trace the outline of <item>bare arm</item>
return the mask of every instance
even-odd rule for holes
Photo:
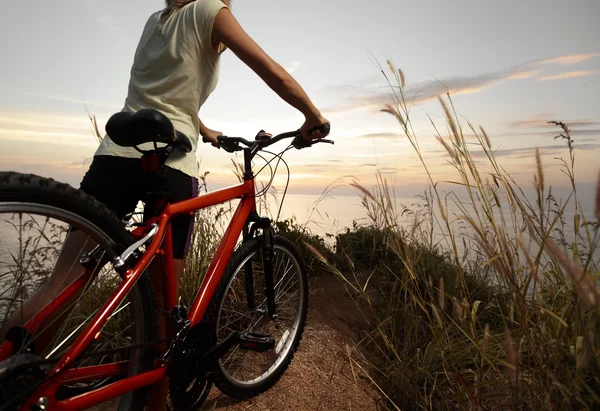
[[[312,128],[320,126],[328,122],[314,105],[304,90],[292,76],[269,56],[251,39],[228,9],[222,9],[216,16],[213,27],[213,42],[221,42],[230,49],[247,65],[274,91],[285,101],[298,110],[305,116],[306,121],[302,128],[304,136],[308,137],[306,131]],[[324,137],[318,134],[311,137]]]
[[[217,137],[223,134],[222,132],[213,130],[205,126],[200,118],[199,119],[200,131],[200,135],[204,138],[208,139],[212,144],[213,146],[218,147],[219,147]]]

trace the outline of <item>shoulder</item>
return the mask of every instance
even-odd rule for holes
[[[188,5],[199,18],[210,18],[214,19],[217,13],[223,8],[229,8],[220,0],[197,0]]]
[[[188,24],[193,25],[197,35],[198,41],[207,49],[212,49],[212,31],[215,18],[221,9],[228,8],[221,0],[196,0],[183,8],[182,11],[186,13]]]

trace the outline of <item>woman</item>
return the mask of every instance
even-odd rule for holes
[[[285,101],[300,111],[306,119],[300,130],[306,139],[325,137],[319,134],[309,135],[307,131],[328,123],[300,86],[287,71],[269,57],[244,31],[230,11],[230,0],[168,0],[166,9],[151,16],[146,24],[135,55],[124,111],[136,111],[143,108],[153,108],[168,116],[176,129],[190,137],[194,148],[191,153],[171,156],[167,162],[166,178],[172,202],[183,200],[197,195],[198,172],[195,154],[199,134],[218,148],[217,137],[223,133],[208,128],[198,116],[198,112],[218,82],[220,55],[228,48],[253,70]],[[81,185],[82,189],[102,201],[120,217],[133,210],[147,186],[138,182],[144,178],[140,175],[139,152],[131,148],[119,147],[106,136],[96,153],[93,162]],[[176,278],[177,284],[183,271],[193,225],[190,217],[180,217],[172,222]],[[151,410],[164,410],[168,384],[164,381],[152,389],[148,403]],[[159,333],[164,335],[164,319],[159,317]],[[156,289],[160,289],[159,278],[154,278]],[[158,313],[162,302],[157,294]],[[132,178],[122,178],[128,174]]]
[[[136,111],[142,108],[153,108],[168,116],[177,130],[191,137],[194,148],[191,153],[171,156],[167,162],[167,182],[172,193],[171,201],[180,201],[197,195],[197,162],[195,154],[199,135],[211,141],[214,146],[218,146],[217,137],[223,133],[206,127],[198,116],[198,112],[218,82],[220,55],[227,47],[252,69],[284,100],[304,114],[305,121],[300,130],[306,139],[325,137],[319,134],[309,136],[307,131],[328,122],[314,105],[301,87],[286,70],[274,61],[247,35],[229,10],[229,0],[167,0],[167,9],[152,15],[146,24],[135,56],[124,111]],[[135,209],[140,193],[132,193],[128,183],[119,177],[129,174],[139,174],[139,163],[127,159],[139,159],[140,153],[132,148],[120,147],[106,137],[97,151],[93,162],[80,187],[88,193],[94,195],[121,216]],[[173,235],[177,273],[182,273],[190,235],[190,218],[183,217],[174,222]],[[115,180],[125,183],[120,187],[115,187]]]

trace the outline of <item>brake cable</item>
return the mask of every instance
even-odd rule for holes
[[[289,186],[291,175],[289,166],[283,158],[283,154],[293,148],[293,145],[289,145],[287,148],[278,154],[265,150],[261,150],[267,153],[273,155],[272,159],[268,161],[262,156],[260,154],[256,154],[268,163],[260,169],[256,174],[257,175],[265,169],[268,165],[271,170],[271,177],[269,183],[259,193],[255,194],[255,197],[265,195],[272,185],[278,169],[280,162],[283,162],[287,170],[287,176],[286,183],[283,195],[281,201],[279,205],[276,221],[278,221],[282,211],[283,203],[285,199]],[[275,160],[276,157],[278,159],[274,171],[270,164]]]

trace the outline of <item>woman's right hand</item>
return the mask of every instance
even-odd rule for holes
[[[331,124],[326,118],[319,114],[318,115],[310,116],[306,117],[305,122],[300,129],[303,138],[309,141],[326,137],[330,132],[324,133],[320,130],[313,130],[320,128],[326,124]]]
[[[223,132],[213,130],[206,128],[201,133],[203,142],[209,142],[211,143],[213,147],[220,148],[219,142],[218,141],[218,137],[223,135]]]

